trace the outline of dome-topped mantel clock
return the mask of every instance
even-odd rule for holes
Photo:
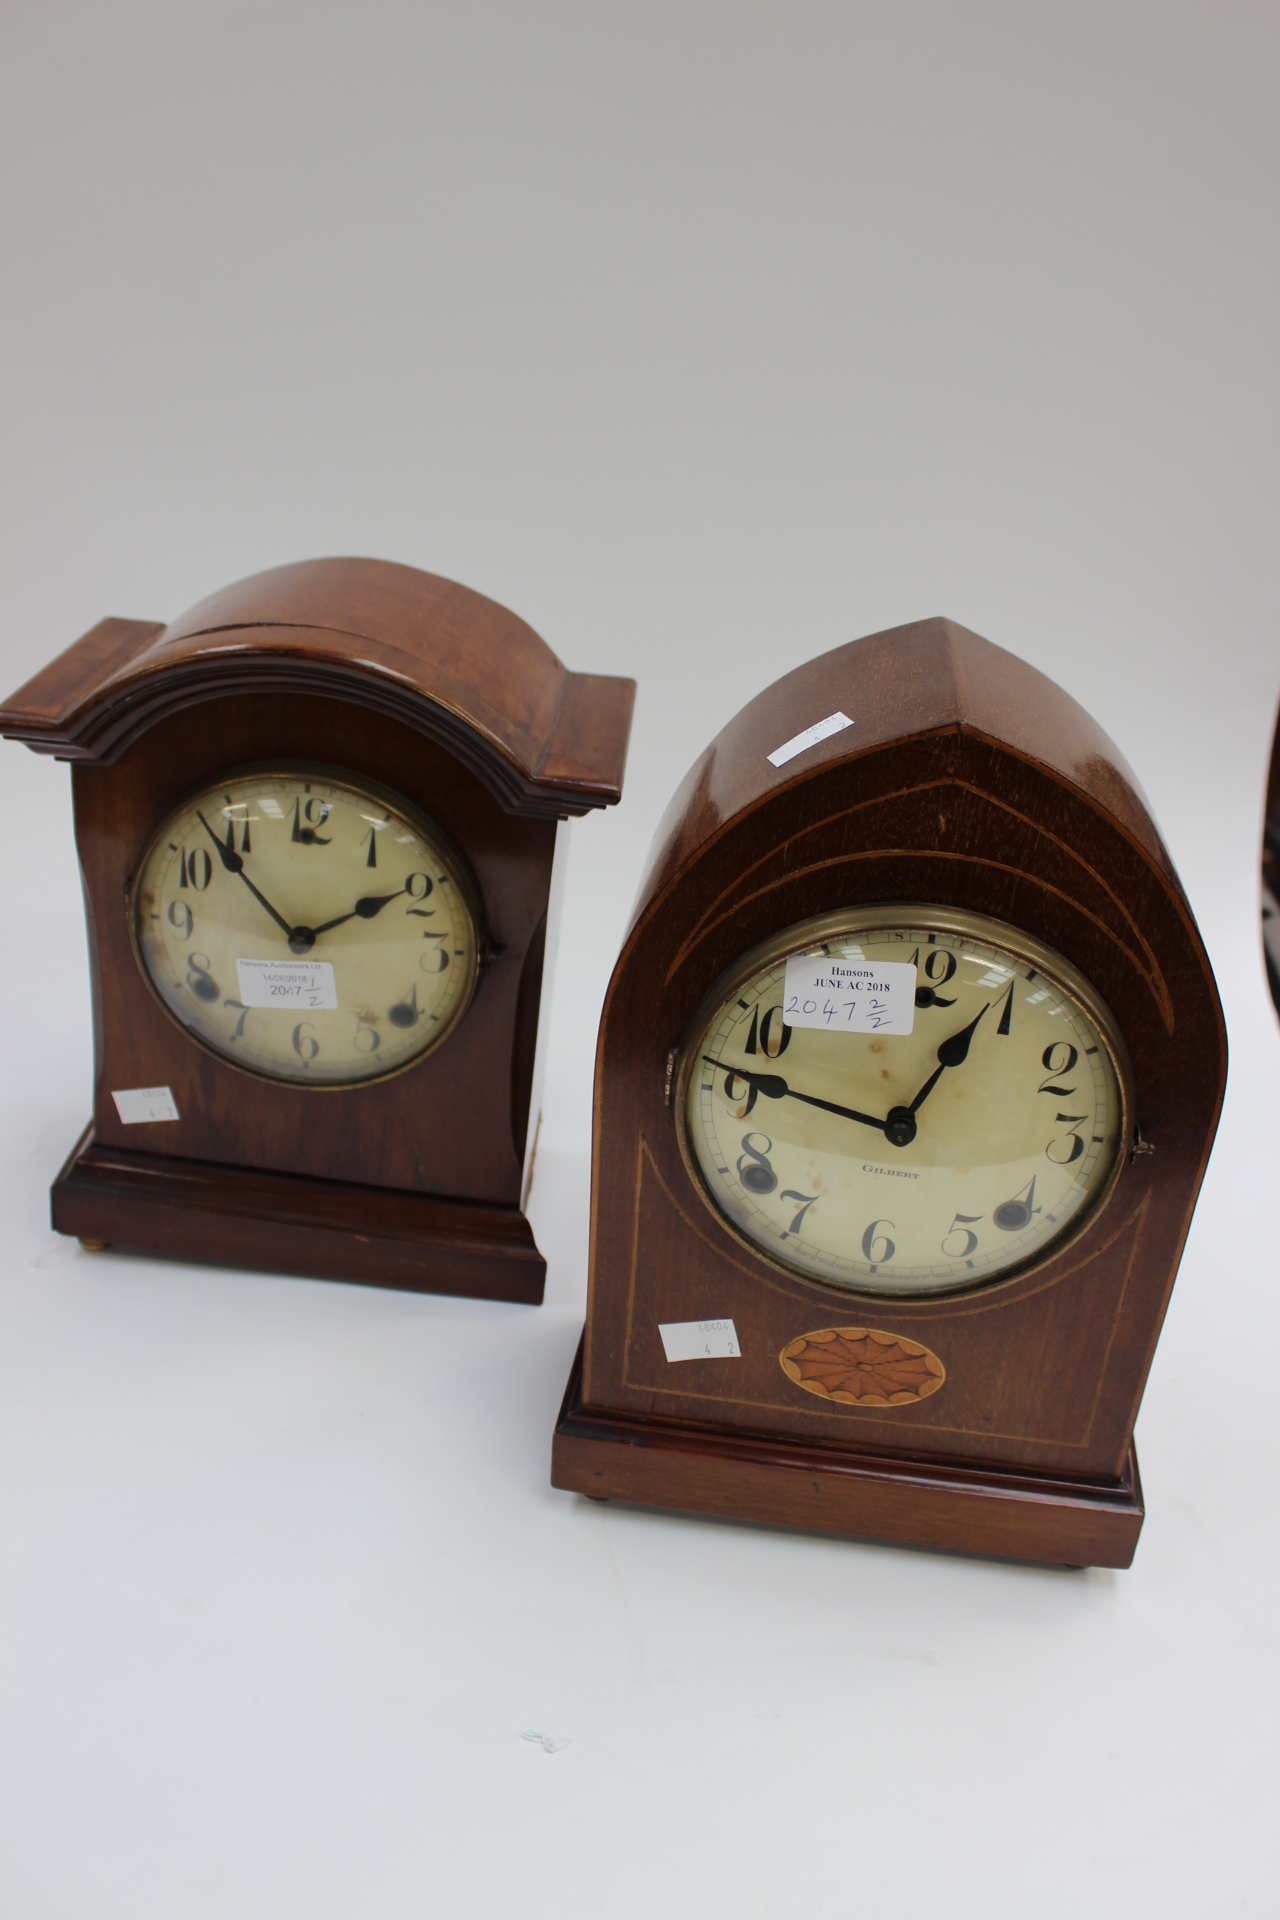
[[[71,762],[76,832],[87,910],[95,1035],[94,1119],[52,1188],[53,1226],[90,1242],[270,1270],[523,1301],[541,1300],[546,1269],[522,1209],[535,1142],[545,1009],[563,866],[557,823],[619,800],[635,683],[568,671],[531,628],[500,606],[454,583],[386,562],[333,558],[280,568],[227,587],[170,625],[104,620],[0,709],[3,734]]]
[[[1136,781],[1105,735],[1067,695],[1025,663],[946,621],[934,619],[849,644],[787,675],[743,708],[698,760],[667,812],[606,999],[597,1054],[589,1318],[553,1443],[553,1484],[604,1498],[827,1531],[1075,1564],[1128,1565],[1143,1518],[1133,1426],[1210,1149],[1226,1080],[1226,1038],[1215,982],[1190,910]]]

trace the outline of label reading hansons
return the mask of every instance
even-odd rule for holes
[[[915,966],[904,962],[870,962],[860,957],[793,955],[786,963],[782,1018],[787,1026],[851,1033],[909,1034],[913,1028],[917,974]]]

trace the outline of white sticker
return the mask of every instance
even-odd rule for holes
[[[852,725],[852,721],[842,712],[837,711],[793,737],[766,757],[774,767],[780,767],[804,751]]]
[[[338,1006],[334,971],[331,963],[320,961],[273,961],[237,959],[240,1002],[246,1007],[259,1008],[298,1006],[316,1010],[336,1010]]]
[[[177,1121],[179,1116],[173,1096],[168,1086],[147,1089],[113,1090],[112,1094],[121,1122],[126,1125],[154,1122]]]
[[[539,1731],[530,1729],[523,1732],[520,1737],[525,1741],[538,1744],[546,1753],[555,1753],[561,1751],[571,1743],[571,1737],[552,1734],[545,1734]]]
[[[854,1033],[910,1034],[913,1028],[917,974],[915,965],[905,962],[869,962],[859,957],[819,955],[789,957],[786,963],[782,1016],[786,1026]]]
[[[733,1319],[713,1319],[693,1322],[660,1324],[659,1331],[668,1363],[705,1358],[741,1357]]]

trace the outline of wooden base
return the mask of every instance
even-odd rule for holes
[[[580,1344],[554,1435],[551,1484],[592,1497],[840,1535],[1074,1566],[1129,1567],[1145,1513],[1135,1452],[1131,1445],[1121,1481],[1101,1484],[987,1468],[850,1453],[814,1444],[732,1433],[582,1407],[582,1348]]]
[[[99,1147],[89,1127],[50,1189],[54,1230],[96,1243],[180,1259],[408,1290],[541,1304],[546,1270],[527,1220],[518,1209],[248,1170]]]

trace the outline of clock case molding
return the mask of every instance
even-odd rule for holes
[[[274,569],[216,593],[170,624],[104,619],[0,708],[2,734],[71,762],[75,825],[87,916],[95,1050],[94,1118],[52,1187],[53,1227],[85,1239],[172,1256],[387,1286],[540,1302],[546,1269],[522,1210],[536,1135],[548,984],[563,866],[561,822],[619,801],[636,685],[629,679],[569,672],[529,625],[468,588],[403,566],[363,559],[325,559]],[[134,958],[126,910],[131,882],[159,820],[199,786],[241,768],[304,763],[394,790],[436,822],[462,854],[480,892],[485,946],[480,978],[468,1014],[444,1043],[399,1075],[349,1088],[298,1088],[244,1072],[188,1038],[164,1010]],[[111,1089],[170,1086],[179,1122],[123,1127]]]
[[[602,1498],[850,1535],[1073,1564],[1129,1565],[1143,1518],[1133,1427],[1218,1121],[1227,1071],[1226,1031],[1211,967],[1189,906],[1136,779],[1105,734],[1069,696],[1026,663],[948,621],[936,618],[857,640],[795,670],[748,703],[699,757],[664,816],[604,1005],[597,1049],[588,1320],[554,1437],[552,1484]],[[968,1293],[916,1300],[858,1295],[784,1272],[716,1222],[682,1160],[670,1090],[699,1003],[747,949],[810,916],[876,903],[923,902],[984,913],[1031,934],[1076,965],[1111,1007],[1133,1062],[1137,1131],[1110,1200],[1067,1242],[1015,1276]],[[786,1377],[779,1356],[800,1335],[840,1327],[878,1330],[925,1346],[946,1369],[942,1389],[911,1405],[849,1406],[819,1400]],[[742,1358],[665,1362],[659,1323],[733,1318]],[[766,755],[837,710],[854,723],[776,770]]]

